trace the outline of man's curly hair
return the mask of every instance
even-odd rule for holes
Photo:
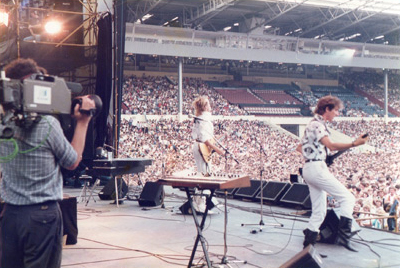
[[[41,71],[39,66],[37,64],[33,59],[21,59],[23,58],[12,61],[7,65],[6,65],[4,71],[5,69],[6,77],[7,77],[11,79],[22,79],[27,76],[31,74],[38,73]]]

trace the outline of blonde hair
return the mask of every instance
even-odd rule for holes
[[[197,97],[193,102],[192,105],[195,110],[195,115],[198,116],[202,114],[206,109],[207,105],[209,102],[208,97],[206,96],[199,96],[201,97]]]

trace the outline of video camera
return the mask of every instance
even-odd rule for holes
[[[9,121],[14,121],[17,126],[28,129],[34,125],[34,123],[39,122],[42,114],[53,115],[68,114],[73,113],[74,106],[82,101],[79,97],[71,101],[71,91],[78,93],[82,91],[82,86],[78,83],[67,82],[62,78],[56,76],[52,76],[40,74],[34,74],[30,77],[23,80],[24,81],[6,78],[3,70],[0,79],[0,105],[3,107],[4,113],[1,118],[1,124],[8,127]],[[96,95],[91,95],[96,104],[96,109],[85,111],[79,110],[94,116],[101,110],[102,103],[100,98]],[[1,134],[0,138],[11,138],[14,133],[10,133],[10,128],[6,127],[7,131]]]

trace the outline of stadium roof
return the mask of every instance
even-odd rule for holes
[[[207,31],[227,31],[251,33],[255,31],[284,36],[294,36],[298,37],[358,42],[363,42],[383,43],[393,45],[398,45],[400,36],[400,0],[269,0],[127,0],[128,10],[127,21],[152,25],[201,29]]]

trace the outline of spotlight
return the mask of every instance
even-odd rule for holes
[[[62,26],[62,25],[59,21],[53,20],[51,20],[47,22],[44,27],[46,32],[50,34],[56,34],[60,32],[61,32]]]
[[[4,25],[8,26],[9,18],[9,16],[7,12],[0,10],[0,25],[4,24]]]

